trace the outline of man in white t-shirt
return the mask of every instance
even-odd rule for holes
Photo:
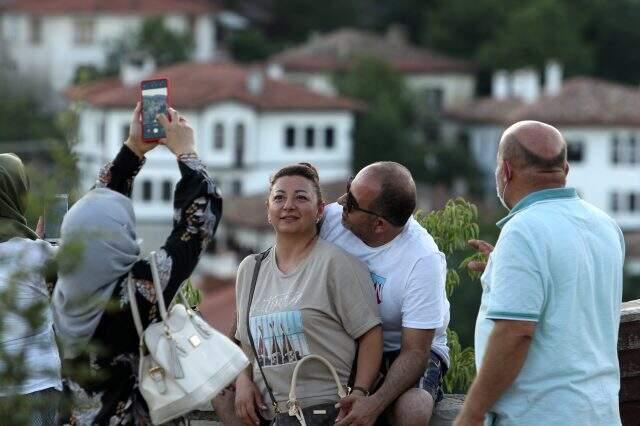
[[[383,382],[376,390],[358,389],[340,403],[342,411],[338,426],[348,425],[372,424],[379,418],[394,425],[428,424],[434,405],[442,396],[441,383],[449,362],[446,331],[449,321],[449,305],[445,292],[446,262],[431,236],[412,217],[416,204],[415,184],[409,171],[402,165],[392,162],[379,162],[365,167],[348,183],[346,192],[337,202],[326,207],[320,234],[322,238],[335,244],[362,260],[368,265],[375,288],[383,324],[384,341]]]

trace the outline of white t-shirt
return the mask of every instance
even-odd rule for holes
[[[431,349],[449,365],[449,353],[446,336],[446,331],[449,321],[449,303],[445,294],[446,264],[445,256],[438,248],[430,234],[411,217],[401,233],[388,243],[378,247],[370,247],[342,225],[342,207],[335,202],[325,207],[325,216],[320,235],[324,239],[337,245],[366,263],[369,268],[376,292],[383,326],[385,352],[400,350],[401,344],[401,335],[402,327],[419,329],[435,329],[435,334]]]
[[[5,312],[2,319],[4,332],[0,339],[0,344],[5,352],[14,355],[24,352],[25,367],[28,374],[24,381],[17,387],[0,386],[0,396],[30,393],[50,388],[62,390],[61,375],[61,363],[54,334],[51,310],[48,305],[44,310],[44,321],[35,329],[30,328],[25,318],[13,312]],[[50,297],[40,271],[49,258],[54,255],[54,248],[44,240],[33,241],[25,238],[14,238],[0,244],[0,292],[7,291],[14,283],[16,292],[15,301],[19,309],[26,309],[37,303],[49,303]]]

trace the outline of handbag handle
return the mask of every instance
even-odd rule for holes
[[[324,364],[329,370],[336,384],[338,392],[337,393],[340,398],[346,397],[346,393],[340,382],[337,372],[331,363],[323,357],[315,354],[309,354],[298,361],[294,369],[291,384],[287,405],[289,409],[289,415],[292,416],[296,415],[298,408],[298,404],[296,396],[296,387],[299,370],[304,363],[310,360],[317,360]]]
[[[150,268],[155,291],[156,291],[156,302],[159,308],[160,315],[163,323],[167,320],[167,312],[162,289],[160,283],[159,275],[156,257],[156,252],[152,251],[150,254]],[[141,340],[142,340],[144,330],[140,316],[137,301],[135,295],[133,280],[131,274],[129,274],[127,280],[128,294],[133,318],[136,329]],[[188,311],[191,310],[186,299],[179,288],[178,291],[179,296]]]

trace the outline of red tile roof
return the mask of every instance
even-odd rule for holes
[[[196,14],[212,12],[220,8],[215,2],[208,0],[6,0],[0,3],[0,10],[44,15],[76,13],[103,13],[136,14],[189,13]]]
[[[589,77],[576,77],[565,82],[559,93],[553,96],[543,96],[530,105],[516,99],[500,100],[487,98],[474,101],[466,105],[446,111],[445,117],[460,121],[480,123],[492,123],[506,125],[522,120],[537,120],[556,125],[572,126],[640,126],[640,89]]]
[[[430,50],[413,46],[401,39],[381,36],[370,32],[352,29],[343,29],[320,36],[315,37],[306,44],[286,50],[274,56],[270,61],[282,65],[286,70],[303,72],[330,71],[342,70],[348,68],[357,56],[369,56],[378,58],[387,62],[397,71],[404,73],[460,73],[469,74],[473,73],[473,65],[469,62],[448,57]]]
[[[335,97],[318,94],[301,85],[265,78],[262,91],[258,93],[251,93],[247,87],[247,81],[251,70],[232,63],[183,63],[160,70],[147,78],[165,77],[170,80],[171,92],[171,104],[177,108],[186,109],[199,109],[215,103],[227,101],[236,101],[264,110],[305,110],[358,110],[364,107],[360,102],[341,97]],[[65,92],[71,100],[84,101],[94,106],[106,108],[130,107],[139,99],[139,86],[125,86],[117,77],[84,85],[72,87]]]

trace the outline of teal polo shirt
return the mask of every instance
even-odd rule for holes
[[[475,329],[476,363],[479,370],[495,320],[536,321],[536,328],[524,365],[517,378],[490,410],[486,423],[497,425],[621,425],[618,406],[619,378],[617,342],[622,292],[624,245],[622,233],[614,221],[602,211],[582,200],[571,187],[533,192],[519,202],[508,215],[497,224],[502,230],[481,279],[483,294]]]

